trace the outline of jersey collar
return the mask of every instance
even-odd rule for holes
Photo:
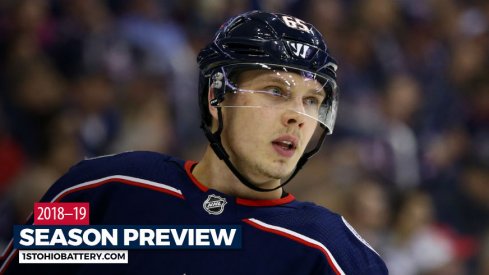
[[[289,203],[295,200],[294,196],[288,193],[285,197],[277,199],[267,200],[257,200],[240,198],[236,198],[236,203],[240,205],[249,206],[255,206],[259,207],[268,206],[277,206]],[[199,189],[203,192],[206,192],[210,189],[204,185],[196,179],[194,175],[191,172],[193,166],[197,164],[197,161],[185,161],[184,167],[186,172],[188,176],[195,185]]]

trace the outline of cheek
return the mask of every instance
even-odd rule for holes
[[[319,126],[319,122],[315,120],[308,117],[306,117],[306,119],[304,121],[303,130],[302,128],[305,137],[310,137],[317,132],[318,132],[319,128],[322,128]]]
[[[305,126],[305,132],[307,137],[310,138],[316,133],[320,134],[321,131],[318,132],[317,130],[321,130],[323,129],[319,129],[318,122],[314,121],[309,124]]]
[[[223,113],[224,124],[224,128],[227,129],[226,134],[230,141],[249,143],[255,143],[270,135],[274,126],[272,114],[265,108],[224,108],[225,113]]]

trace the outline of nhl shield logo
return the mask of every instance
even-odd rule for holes
[[[227,203],[226,199],[219,196],[217,196],[213,194],[210,194],[207,199],[204,201],[203,206],[206,212],[212,215],[217,215],[221,214],[224,210],[224,207]]]

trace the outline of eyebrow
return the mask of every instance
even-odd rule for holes
[[[321,90],[319,90],[307,89],[309,90],[305,93],[310,94],[319,95],[323,97],[324,98],[326,98],[326,93],[323,87]]]
[[[274,72],[273,74],[261,75],[260,75],[254,80],[250,83],[252,86],[257,83],[259,84],[260,83],[265,82],[267,85],[272,84],[285,85],[288,87],[294,86],[286,79],[285,78],[281,76],[277,76]],[[320,84],[321,89],[318,89],[310,88],[305,91],[305,94],[319,94],[325,98],[327,94],[325,90],[323,85],[317,80],[312,78],[307,78],[307,80],[314,81]]]
[[[274,74],[273,75],[267,76],[263,76],[266,80],[270,81],[273,83],[284,84],[288,84],[286,85],[293,86],[291,85],[290,85],[289,81],[288,81],[282,77],[279,77]],[[318,80],[311,78],[306,78],[306,80],[314,81],[315,82],[320,83]],[[320,84],[321,88],[322,87],[324,86]]]
[[[273,83],[281,84],[285,84],[291,86],[287,81],[282,78],[284,77],[279,77],[274,74],[270,75],[268,75],[259,77],[256,81],[265,81]]]

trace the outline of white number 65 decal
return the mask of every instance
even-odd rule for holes
[[[297,18],[290,16],[282,16],[282,18],[284,22],[288,27],[299,30],[308,32],[310,31],[305,22]]]

